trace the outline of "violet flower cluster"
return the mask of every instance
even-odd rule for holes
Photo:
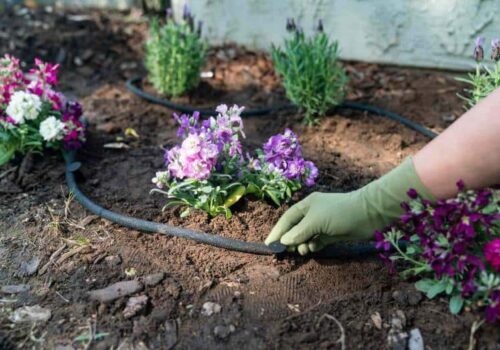
[[[313,162],[304,160],[300,144],[296,135],[290,129],[286,129],[284,133],[272,136],[263,146],[264,154],[264,169],[269,172],[277,172],[289,180],[301,180],[308,186],[313,186],[318,175],[318,170]]]
[[[409,191],[410,202],[401,204],[405,212],[401,217],[399,223],[383,232],[375,232],[376,247],[382,250],[381,256],[394,272],[395,261],[402,260],[411,266],[403,272],[403,276],[419,275],[423,278],[416,284],[417,288],[425,292],[431,298],[443,292],[450,296],[450,311],[457,313],[464,304],[470,307],[485,306],[485,317],[489,322],[500,321],[500,191],[491,189],[476,191],[466,191],[462,182],[458,182],[460,193],[455,199],[441,200],[434,203],[421,199],[413,189]],[[407,242],[407,249],[401,249],[398,245],[402,240]]]
[[[62,93],[54,89],[58,81],[57,77],[59,66],[43,62],[36,58],[34,68],[25,74],[20,67],[20,61],[16,58],[7,54],[0,61],[0,146],[1,152],[0,165],[5,163],[14,156],[16,152],[25,153],[31,151],[40,151],[45,147],[71,149],[79,148],[85,140],[84,126],[81,121],[82,107],[76,102],[68,101]]]
[[[300,144],[296,135],[289,128],[282,134],[272,136],[264,145],[262,150],[258,149],[253,157],[248,152],[244,153],[240,138],[245,138],[241,116],[244,107],[220,105],[216,108],[217,115],[202,121],[198,112],[190,115],[173,116],[179,125],[177,136],[181,138],[182,142],[166,151],[164,157],[166,169],[157,173],[153,181],[161,192],[167,195],[173,204],[183,204],[206,211],[212,216],[224,213],[230,217],[230,207],[245,195],[249,194],[261,199],[268,198],[279,205],[288,198],[303,185],[313,186],[318,175],[318,168],[310,161],[304,160]]]

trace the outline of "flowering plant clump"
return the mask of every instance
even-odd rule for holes
[[[248,153],[244,153],[240,139],[245,137],[242,120],[240,115],[244,107],[220,105],[216,108],[217,116],[201,121],[198,114],[173,116],[180,125],[176,134],[182,139],[181,143],[167,150],[164,157],[166,170],[157,172],[152,181],[159,188],[152,190],[164,194],[171,199],[166,206],[181,204],[206,211],[211,216],[225,214],[227,218],[231,217],[231,207],[245,195],[252,195],[260,199],[268,198],[278,205],[290,198],[303,184],[310,186],[314,185],[319,171],[312,162],[303,159],[300,145],[296,135],[289,128],[282,134],[272,136],[253,157]],[[189,213],[189,208],[182,213],[183,217]]]
[[[420,198],[414,189],[407,192],[411,200],[403,205],[405,212],[400,218],[400,222],[384,231],[375,233],[376,246],[384,252],[380,254],[393,270],[395,261],[403,261],[409,265],[402,273],[403,277],[417,276],[416,288],[423,291],[430,299],[445,293],[449,298],[449,308],[452,313],[459,313],[464,305],[468,307],[485,307],[485,319],[491,322],[500,321],[500,191],[489,189],[478,191],[464,191],[463,183],[459,182],[460,193],[457,198],[438,201],[434,204]],[[398,245],[403,241],[407,242],[405,249]]]
[[[81,121],[82,111],[81,106],[76,102],[68,101],[62,93],[54,90],[57,83],[58,66],[35,59],[35,67],[26,74],[22,72],[19,60],[12,56],[6,54],[0,61],[0,165],[4,164],[14,157],[16,152],[23,153],[40,151],[45,148],[66,149],[78,149],[85,140],[84,126]]]
[[[165,25],[160,26],[158,19],[153,19],[150,26],[150,36],[145,48],[145,65],[148,71],[148,78],[153,85],[160,93],[175,97],[180,96],[197,86],[199,82],[201,69],[205,61],[206,53],[206,45],[201,38],[202,22],[200,21],[195,29],[194,18],[187,6],[184,6],[183,21],[179,22],[174,21],[172,10],[168,8],[167,12]]]
[[[317,121],[315,117],[322,116],[331,108],[341,103],[344,97],[347,83],[347,75],[338,60],[338,45],[336,41],[330,43],[328,36],[324,33],[322,21],[319,22],[315,35],[310,38],[306,37],[301,27],[297,25],[293,19],[287,19],[287,31],[294,35],[289,39],[285,40],[284,48],[272,47],[272,58],[276,70],[282,77],[287,96],[291,101],[305,112],[305,122],[311,124]]]
[[[482,64],[484,57],[484,37],[478,37],[475,42],[475,46],[473,56],[476,61],[476,68],[475,72],[468,75],[468,78],[457,78],[458,81],[463,81],[472,87],[465,89],[467,96],[461,96],[466,102],[468,108],[472,108],[474,106],[482,99],[487,96],[497,88],[500,87],[500,39],[493,39],[491,42],[491,58],[494,63],[493,69],[488,68],[486,65]]]

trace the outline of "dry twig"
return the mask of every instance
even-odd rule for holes
[[[478,320],[474,321],[471,327],[469,339],[469,343],[468,350],[474,350],[476,346],[476,343],[475,334],[484,322],[484,318],[483,320]]]
[[[337,341],[337,343],[340,343],[341,347],[342,350],[346,350],[345,343],[345,332],[343,327],[341,323],[333,316],[325,313],[319,318],[317,323],[316,324],[316,329],[320,324],[324,318],[326,318],[335,322],[339,329],[340,329],[341,335]]]
[[[48,262],[40,269],[38,273],[39,275],[43,275],[54,262],[54,261],[62,252],[67,246],[66,244],[63,244],[51,255]]]

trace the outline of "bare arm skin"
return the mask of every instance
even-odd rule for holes
[[[413,159],[416,171],[425,187],[437,198],[450,198],[457,194],[456,182],[460,179],[464,181],[466,188],[477,189],[500,184],[500,87],[462,116],[441,134],[415,155]]]

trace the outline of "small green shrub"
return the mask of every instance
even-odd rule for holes
[[[205,61],[206,53],[206,45],[201,38],[201,31],[202,23],[198,21],[198,26],[195,30],[194,22],[194,18],[187,7],[185,7],[182,21],[178,23],[173,19],[172,12],[168,9],[166,21],[165,25],[160,25],[159,20],[155,18],[151,21],[150,28],[150,36],[145,48],[145,65],[148,71],[148,76],[149,80],[160,93],[170,96],[176,97],[184,94],[198,85],[200,73],[202,67]]]
[[[341,103],[344,99],[347,80],[347,75],[338,60],[338,44],[335,40],[332,44],[328,37],[323,31],[323,26],[320,20],[316,33],[312,37],[306,38],[301,28],[295,24],[294,19],[287,19],[287,30],[294,36],[285,40],[284,48],[272,47],[272,58],[276,70],[282,78],[286,93],[290,101],[302,109],[305,114],[305,122],[309,124],[315,123],[318,116],[322,116],[331,108]]]
[[[466,89],[465,88],[466,96],[459,96],[466,101],[466,108],[471,108],[477,104],[482,99],[487,96],[500,86],[500,39],[493,39],[491,43],[491,58],[495,63],[493,69],[491,69],[481,63],[484,58],[484,51],[483,47],[484,43],[484,38],[478,37],[475,42],[474,57],[477,63],[475,72],[469,74],[467,78],[457,78],[457,80],[467,83],[471,87]]]

